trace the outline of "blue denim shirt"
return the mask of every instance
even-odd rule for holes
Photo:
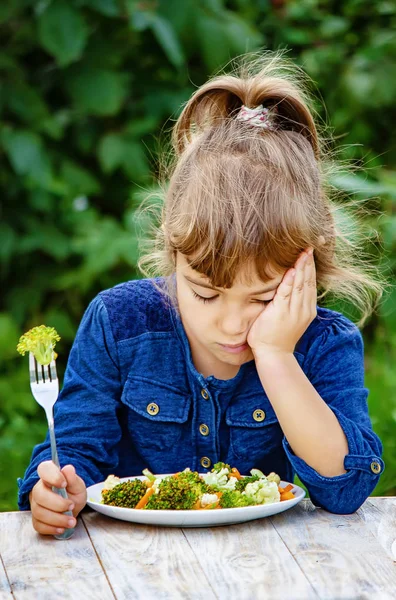
[[[69,357],[62,390],[54,410],[56,436],[61,467],[70,462],[88,486],[101,481],[113,473],[121,477],[139,475],[145,467],[156,473],[170,473],[187,468],[205,473],[218,461],[225,461],[245,475],[255,466],[267,474],[273,470],[284,480],[292,482],[296,472],[306,486],[315,505],[335,513],[348,514],[357,510],[374,489],[384,468],[381,442],[372,429],[367,406],[368,389],[364,387],[363,341],[359,329],[341,313],[318,307],[315,318],[296,345],[294,356],[317,391],[334,412],[348,440],[349,451],[344,460],[345,474],[332,477],[322,476],[294,453],[283,433],[273,408],[261,383],[253,360],[242,365],[236,376],[229,380],[220,380],[212,376],[206,378],[194,368],[188,340],[178,313],[164,298],[149,278],[124,283],[102,292],[92,301],[84,315]],[[38,479],[37,468],[40,462],[51,458],[48,435],[45,441],[35,447],[23,480],[18,479],[20,510],[29,510],[28,494]],[[266,418],[257,421],[257,410]],[[157,278],[159,285],[165,280]]]

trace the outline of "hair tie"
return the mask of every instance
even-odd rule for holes
[[[236,117],[237,120],[247,122],[252,125],[255,126],[275,131],[278,128],[273,118],[277,111],[275,107],[271,109],[264,107],[260,105],[252,109],[242,105],[241,109]]]

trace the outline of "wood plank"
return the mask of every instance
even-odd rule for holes
[[[392,561],[396,562],[396,499],[393,497],[370,497],[358,511],[360,516],[372,533],[377,539],[387,555]]]
[[[143,599],[188,599],[197,600],[201,599],[210,600],[217,598],[211,587],[211,583],[207,575],[200,567],[197,559],[179,528],[172,528],[148,526],[121,521],[107,517],[95,512],[83,513],[83,519],[113,590],[117,600]]]
[[[394,600],[396,587],[396,572],[393,561],[387,555],[376,537],[372,532],[360,514],[366,510],[365,506],[355,513],[348,515],[336,515],[319,508],[315,508],[309,500],[305,500],[292,510],[271,517],[274,526],[317,593],[318,598],[336,600],[356,598],[367,600]]]
[[[79,600],[114,600],[114,596],[85,529],[80,519],[73,537],[68,540],[57,540],[51,536],[41,536],[35,532],[32,526],[30,512],[0,513],[0,545],[2,558],[15,600],[53,600],[57,598]]]
[[[1,552],[0,555],[0,600],[12,600],[12,597],[11,590],[4,567],[3,562],[1,556]],[[1,551],[1,542],[0,544],[0,553]]]
[[[184,533],[195,553],[202,568],[214,584],[219,599],[251,600],[255,598],[291,598],[295,600],[309,600],[317,596],[302,570],[298,565],[272,524],[270,517],[242,524],[206,529],[183,529]],[[295,511],[292,521],[296,521],[300,518],[299,513]]]

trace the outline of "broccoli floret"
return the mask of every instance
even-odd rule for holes
[[[102,491],[103,504],[120,507],[130,508],[134,508],[147,491],[147,485],[139,479],[135,479],[135,480],[123,482],[110,489]]]
[[[227,490],[222,493],[219,503],[221,508],[231,508],[248,506],[257,504],[252,497],[235,490]]]
[[[235,486],[235,490],[239,491],[240,492],[244,491],[246,487],[249,483],[252,483],[259,480],[261,478],[257,475],[254,475],[250,476],[246,476],[236,482]]]
[[[54,350],[56,344],[61,338],[53,327],[48,327],[44,325],[40,325],[31,329],[23,335],[21,337],[17,346],[17,351],[24,356],[26,352],[31,352],[34,356],[39,364],[45,366],[51,363],[51,361],[57,358],[57,355]]]
[[[158,488],[158,493],[153,494],[144,509],[154,509],[187,510],[192,509],[195,504],[203,493],[207,492],[208,488],[199,476],[197,472],[187,471],[183,471],[175,476],[167,477],[162,480]]]

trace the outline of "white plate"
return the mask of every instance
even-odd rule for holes
[[[207,527],[239,523],[274,515],[289,509],[301,501],[305,495],[305,490],[293,484],[294,499],[287,500],[270,504],[235,508],[200,510],[164,510],[134,509],[117,507],[101,504],[101,492],[104,487],[104,481],[87,488],[88,499],[87,504],[95,510],[110,517],[126,521],[145,524],[178,527]],[[130,477],[120,478],[120,482],[136,479],[146,480],[146,476]],[[280,487],[285,487],[289,483],[281,480]],[[157,475],[157,477],[164,477],[168,475]]]

